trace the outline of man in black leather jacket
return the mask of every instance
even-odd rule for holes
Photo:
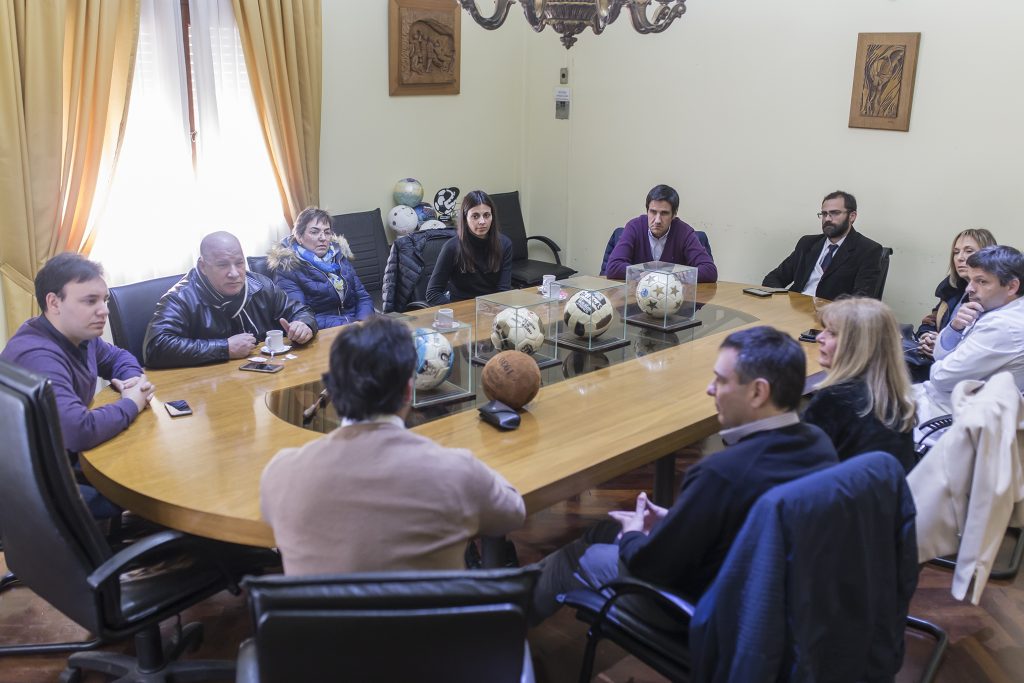
[[[246,261],[239,240],[228,232],[215,232],[203,238],[196,267],[191,270],[161,298],[147,330],[144,346],[145,366],[153,368],[191,366],[247,357],[264,340],[269,329],[283,329],[291,344],[305,344],[318,333],[315,317],[308,307],[291,299],[267,277],[246,270]]]

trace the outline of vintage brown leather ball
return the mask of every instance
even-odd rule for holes
[[[491,358],[483,368],[481,380],[485,394],[489,399],[500,401],[518,411],[538,394],[541,382],[541,374],[537,363],[527,354],[517,351],[503,351]]]

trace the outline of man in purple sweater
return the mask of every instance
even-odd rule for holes
[[[131,354],[100,339],[108,318],[108,291],[99,265],[73,253],[61,253],[49,260],[40,270],[35,279],[36,298],[44,314],[27,321],[19,328],[0,355],[1,359],[49,378],[53,388],[64,443],[75,470],[79,471],[78,454],[110,439],[128,427],[153,396],[154,386],[148,381],[139,364]],[[79,476],[81,494],[95,517],[106,518],[120,515],[120,509],[90,486]],[[90,410],[99,377],[109,380],[113,388],[122,394],[119,401]]]
[[[653,261],[661,261],[698,268],[698,282],[716,282],[718,277],[717,268],[712,258],[699,241],[693,228],[678,218],[679,195],[671,186],[657,185],[648,193],[646,202],[647,214],[636,217],[627,223],[619,239],[608,258],[606,276],[615,279],[625,279],[628,266]]]

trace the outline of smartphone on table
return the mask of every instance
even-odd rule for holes
[[[187,415],[191,415],[193,412],[186,400],[176,400],[174,401],[168,401],[163,404],[171,417],[175,417]]]
[[[250,361],[240,366],[239,370],[268,373],[276,373],[283,369],[283,364],[273,364],[263,361]]]

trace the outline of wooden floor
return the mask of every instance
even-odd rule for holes
[[[1024,573],[1013,581],[990,582],[978,607],[956,601],[949,594],[951,573],[946,570],[924,567],[910,613],[941,625],[950,635],[951,643],[937,678],[941,683],[1018,683],[1024,680]],[[513,535],[521,563],[530,563],[580,534],[589,524],[604,517],[608,510],[630,508],[639,489],[651,490],[652,468],[645,468],[619,478],[600,488],[532,516],[523,530]],[[68,641],[85,638],[85,633],[25,588],[13,588],[0,594],[0,646],[26,642]],[[586,629],[565,609],[528,634],[539,682],[576,681]],[[222,659],[233,658],[241,641],[251,632],[243,597],[222,593],[183,613],[184,620],[203,622],[207,638],[198,652],[189,657]],[[665,680],[611,644],[603,644],[599,649],[596,680],[606,683],[645,683]],[[67,655],[0,658],[0,683],[40,683],[56,681]],[[926,638],[907,636],[907,658],[897,681],[914,682],[931,644]],[[106,649],[128,652],[132,646],[120,644]],[[102,677],[86,677],[85,683],[103,681]],[[0,554],[0,569],[5,567]]]

